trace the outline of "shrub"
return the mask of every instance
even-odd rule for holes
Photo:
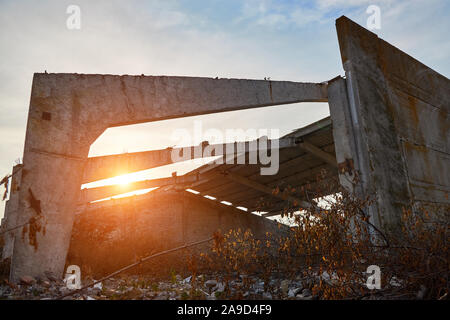
[[[232,279],[237,279],[241,275],[257,275],[265,280],[266,290],[272,290],[268,286],[270,277],[275,274],[281,274],[285,278],[301,278],[305,286],[310,288],[315,297],[325,299],[355,299],[380,297],[386,299],[411,299],[416,298],[445,299],[449,290],[449,262],[448,247],[450,212],[448,205],[420,206],[416,205],[412,208],[405,208],[398,213],[401,217],[401,229],[394,232],[381,231],[372,224],[367,213],[373,199],[369,197],[362,199],[349,192],[336,181],[331,181],[323,171],[318,177],[316,182],[297,189],[287,188],[290,194],[308,200],[313,206],[298,211],[299,207],[291,206],[285,209],[282,216],[288,219],[292,226],[290,235],[282,237],[267,233],[265,239],[256,239],[250,230],[231,230],[223,234],[218,233],[214,235],[214,243],[209,254],[202,254],[202,260],[212,270],[220,272],[228,283]],[[368,290],[366,283],[368,275],[366,271],[369,265],[378,265],[381,270],[381,290]]]

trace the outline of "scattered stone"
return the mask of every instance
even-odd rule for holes
[[[329,272],[324,271],[321,276],[322,280],[326,281],[327,282],[331,280],[331,278],[329,274],[327,273]]]
[[[328,272],[324,271],[321,276],[321,279],[327,283],[329,285],[333,285],[337,283],[338,277],[334,272],[331,276]]]
[[[33,277],[29,276],[25,275],[27,276],[22,276],[20,279],[20,283],[27,285],[30,285],[36,282],[36,281]]]
[[[206,298],[206,300],[217,300],[217,299],[214,293],[210,294],[205,294]]]
[[[281,280],[281,284],[280,288],[281,292],[284,296],[286,296],[288,295],[289,286],[290,282],[289,280],[283,280],[282,282]]]
[[[183,283],[190,283],[192,278],[192,276],[190,276],[186,278],[183,280]]]
[[[168,294],[165,292],[160,292],[155,298],[155,300],[167,300],[168,298]]]
[[[268,300],[272,300],[272,298],[273,298],[271,293],[267,292],[265,292],[262,294],[262,298]]]
[[[103,286],[101,282],[97,283],[92,287],[96,288],[101,289],[99,290],[103,289]]]
[[[226,280],[219,274],[202,275],[203,281],[192,282],[192,277],[185,278],[177,277],[177,281],[173,283],[173,277],[164,281],[154,279],[149,276],[143,277],[136,276],[132,277],[123,276],[115,279],[111,279],[98,283],[87,289],[82,293],[76,293],[64,299],[69,300],[117,300],[132,299],[147,300],[151,299],[164,300],[205,299],[209,300],[238,298],[247,299],[263,299],[268,300],[281,299],[313,300],[321,296],[313,296],[308,281],[315,285],[318,279],[333,281],[333,275],[328,277],[326,273],[318,275],[304,278],[300,280],[281,279],[277,276],[273,276],[265,281],[256,276],[246,276],[244,281],[236,274],[234,279]],[[23,278],[19,285],[11,285],[6,281],[0,284],[0,299],[53,299],[71,292],[61,281],[52,281],[44,279],[39,280],[33,279]],[[427,288],[421,285],[416,295],[417,299],[425,299],[427,292]],[[86,283],[92,283],[93,279],[82,279]]]
[[[417,297],[418,300],[423,300],[427,291],[427,288],[423,285],[421,285],[416,297]]]
[[[59,279],[51,272],[50,271],[46,271],[45,273],[44,271],[44,274],[47,278],[49,281],[54,282],[58,282]]]
[[[70,289],[64,286],[65,287],[60,287],[59,290],[60,294],[62,294],[62,295],[66,294],[70,291],[71,291]]]
[[[390,285],[394,287],[401,287],[402,285],[401,281],[397,278],[398,277],[393,276],[390,281]]]
[[[297,294],[299,294],[302,290],[302,288],[290,288],[288,292],[288,296],[289,298],[293,298],[297,296]]]
[[[225,288],[225,284],[222,282],[218,282],[216,286],[215,286],[213,290],[216,292],[224,292]]]
[[[92,287],[93,288],[88,288],[87,291],[89,294],[94,295],[98,295],[100,294],[102,290],[98,288]]]
[[[306,288],[302,290],[302,295],[305,297],[312,296],[312,294],[310,290]]]
[[[217,285],[217,281],[215,280],[207,280],[205,283],[205,287],[206,287],[210,289],[216,286]]]

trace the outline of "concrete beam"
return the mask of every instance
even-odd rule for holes
[[[262,192],[273,196],[281,199],[290,201],[302,207],[310,207],[311,204],[301,199],[288,195],[274,194],[272,189],[264,185],[231,172],[224,172],[225,177],[233,181],[249,187]]]
[[[310,143],[306,141],[303,141],[299,142],[298,146],[304,150],[310,153],[334,167],[337,168],[337,164],[336,159],[333,155],[327,152],[326,152]]]
[[[320,130],[327,129],[332,123],[331,119],[332,118],[328,117],[321,120],[315,122],[311,124],[296,130],[285,137],[288,137],[301,138],[307,135]]]
[[[237,150],[245,150],[245,152],[257,152],[273,148],[283,149],[297,146],[293,138],[280,138],[282,139],[269,140],[259,147],[257,140],[242,142],[230,143],[210,144],[206,141],[197,146],[190,146],[175,148],[169,148],[157,150],[93,157],[88,158],[84,171],[83,183],[87,183],[116,176],[139,171],[183,161],[213,156],[224,156],[237,154]]]
[[[327,165],[321,165],[314,168],[299,172],[295,174],[285,178],[276,179],[270,182],[263,184],[265,185],[273,190],[278,187],[283,187],[289,186],[293,187],[297,189],[307,185],[312,186],[312,190],[314,190],[314,186],[318,183],[314,178],[319,174],[325,169],[327,169]],[[230,201],[234,200],[241,201],[245,198],[245,201],[251,201],[256,200],[260,197],[258,195],[245,197],[245,194],[239,195],[237,194],[233,196],[225,196],[230,199]],[[326,177],[333,177],[332,173],[328,173]]]
[[[260,215],[265,218],[266,218],[278,215],[280,215],[285,211],[283,210],[279,210],[275,211],[262,214]]]

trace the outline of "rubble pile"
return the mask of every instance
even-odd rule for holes
[[[280,299],[314,300],[309,287],[310,283],[306,283],[300,279],[292,280],[273,278],[267,284],[261,279],[255,276],[248,276],[242,275],[233,280],[226,281],[218,275],[199,275],[193,280],[192,276],[183,278],[179,275],[173,275],[171,279],[162,281],[146,276],[123,276],[109,279],[62,299],[71,300],[179,300],[202,299],[210,300],[223,299],[261,299],[265,300]],[[63,281],[50,276],[44,279],[35,279],[25,275],[18,284],[12,284],[6,281],[0,285],[0,299],[21,299],[46,300],[57,299],[73,291],[67,287]],[[83,280],[83,285],[93,283],[93,279]]]

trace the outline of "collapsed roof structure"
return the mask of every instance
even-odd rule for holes
[[[308,182],[322,169],[327,169],[331,177],[338,177],[343,185],[361,195],[372,195],[376,198],[369,211],[371,222],[382,230],[398,228],[402,207],[423,203],[449,203],[450,179],[450,141],[449,132],[450,84],[449,80],[345,17],[340,17],[336,24],[345,76],[321,83],[302,83],[283,81],[152,76],[125,76],[70,74],[35,74],[32,88],[23,163],[14,169],[11,193],[5,212],[5,230],[18,225],[28,228],[9,233],[7,255],[12,256],[10,281],[17,281],[23,275],[39,276],[48,270],[62,276],[69,247],[75,216],[80,204],[122,193],[115,185],[80,191],[81,184],[118,175],[173,163],[172,150],[167,149],[112,156],[88,158],[89,146],[109,127],[203,114],[302,102],[329,102],[330,117],[280,138],[277,144],[280,151],[279,171],[274,175],[260,175],[260,166],[245,164],[208,164],[181,176],[131,183],[127,191],[172,185],[182,189],[189,188],[199,192],[198,196],[207,195],[248,210],[247,215],[256,208],[260,196],[277,197],[271,192],[275,187],[298,186]],[[298,201],[301,207],[308,206],[306,199],[280,198],[265,208],[266,214],[258,219],[279,214],[287,200]],[[357,171],[361,182],[356,186],[349,184]]]

